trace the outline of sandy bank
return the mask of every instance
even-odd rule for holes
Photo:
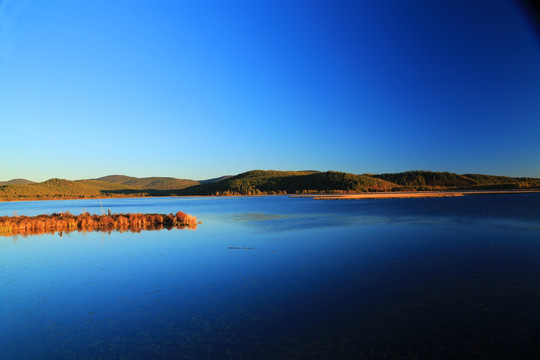
[[[488,190],[484,191],[430,191],[424,192],[420,191],[416,192],[391,192],[371,193],[327,195],[307,195],[304,197],[310,197],[316,200],[338,200],[361,199],[384,199],[407,198],[424,198],[449,197],[475,195],[485,195],[508,194],[539,193],[540,191],[536,190],[535,191],[525,190],[507,190],[495,191]]]

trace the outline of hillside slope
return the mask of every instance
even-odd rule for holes
[[[407,190],[450,189],[487,189],[502,188],[507,189],[530,188],[536,188],[540,187],[540,179],[528,178],[516,178],[503,176],[499,176],[475,174],[466,174],[462,175],[448,172],[437,172],[416,170],[398,173],[389,173],[372,176],[374,177],[392,182]]]
[[[171,177],[153,177],[139,178],[120,175],[108,175],[95,180],[124,185],[132,189],[143,190],[176,190],[200,184],[198,181],[186,179],[179,179]]]
[[[138,178],[121,175],[112,175],[92,180],[76,180],[52,179],[39,183],[17,183],[20,181],[12,181],[0,186],[0,200],[55,199],[140,196],[205,195],[244,195],[277,194],[330,193],[350,193],[405,190],[411,191],[422,190],[487,189],[540,189],[540,179],[532,178],[518,178],[477,174],[469,174],[461,175],[447,172],[413,171],[398,173],[374,175],[359,175],[341,172],[252,170],[232,177],[228,176],[204,181],[185,180],[167,177],[158,177]]]
[[[187,195],[237,194],[242,195],[259,194],[264,193],[268,194],[330,192],[344,192],[379,191],[392,190],[396,185],[387,181],[364,175],[357,175],[340,172],[290,171],[273,171],[253,170],[215,183],[199,185],[184,189],[180,194]]]
[[[11,179],[13,180],[5,181],[0,181],[0,186],[3,185],[23,185],[34,184],[35,182],[25,179]]]
[[[104,196],[122,192],[129,193],[130,189],[124,185],[105,182],[94,180],[81,180],[73,181],[55,178],[43,182],[24,185],[6,185],[0,186],[0,199],[6,200],[25,199],[45,199],[68,198],[87,198]]]

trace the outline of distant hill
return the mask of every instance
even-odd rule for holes
[[[34,184],[35,182],[29,180],[23,179],[11,179],[13,180],[5,181],[0,181],[0,185],[21,185]]]
[[[396,173],[389,173],[377,175],[373,175],[373,177],[383,179],[404,187],[433,186],[449,187],[464,186],[472,186],[473,180],[462,175],[446,172],[416,171],[406,171],[408,172]]]
[[[200,184],[199,182],[194,180],[171,178],[173,177],[153,177],[139,178],[120,175],[108,175],[95,180],[101,181],[125,185],[131,189],[146,190],[176,190]]]
[[[238,195],[285,194],[367,192],[408,190],[485,189],[540,189],[540,178],[521,178],[476,174],[466,174],[462,175],[448,172],[436,172],[420,170],[376,175],[368,174],[359,175],[333,171],[322,172],[318,171],[291,171],[253,170],[234,176],[226,176],[200,181],[163,177],[154,177],[140,178],[121,175],[110,175],[96,179],[72,181],[54,178],[40,183],[36,183],[22,179],[16,179],[0,183],[0,200],[51,199],[145,196],[198,195]]]
[[[0,199],[6,200],[29,199],[85,198],[99,197],[116,192],[121,191],[128,193],[130,189],[124,185],[105,182],[94,180],[81,180],[73,181],[54,178],[40,183],[9,185],[0,186]]]
[[[138,179],[139,178],[122,175],[109,175],[107,176],[101,177],[93,180],[116,183],[122,184],[122,183]]]
[[[540,179],[521,177],[517,178],[513,177],[501,176],[490,175],[474,174],[466,174],[462,175],[473,180],[472,186],[479,187],[507,187],[511,188],[530,187],[536,187],[540,186]]]
[[[225,176],[221,176],[221,177],[204,180],[200,180],[199,182],[200,184],[204,184],[213,183],[225,180],[230,178],[234,176],[232,175],[227,175]]]
[[[391,173],[376,175],[372,175],[374,177],[392,182],[404,189],[423,190],[454,189],[488,189],[503,188],[507,189],[528,188],[536,188],[540,187],[540,179],[528,178],[518,178],[501,176],[474,174],[467,174],[461,175],[448,172],[437,172],[416,170],[398,173]]]

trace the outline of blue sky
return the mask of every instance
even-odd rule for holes
[[[308,169],[369,173],[397,172],[417,169],[540,177],[540,40],[522,8],[516,2],[495,0],[473,1],[228,1],[28,1],[0,0],[0,180],[20,178],[42,181],[52,177],[79,179],[115,174],[203,179],[255,169],[301,170]]]

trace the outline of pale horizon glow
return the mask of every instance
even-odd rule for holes
[[[53,178],[88,179],[117,174],[138,177],[168,177],[202,180],[258,169],[338,171],[375,174],[419,170],[540,178],[540,34],[518,1],[494,0],[435,2],[426,0],[396,1],[187,1],[32,1],[0,0],[0,181],[22,178],[38,182]]]

